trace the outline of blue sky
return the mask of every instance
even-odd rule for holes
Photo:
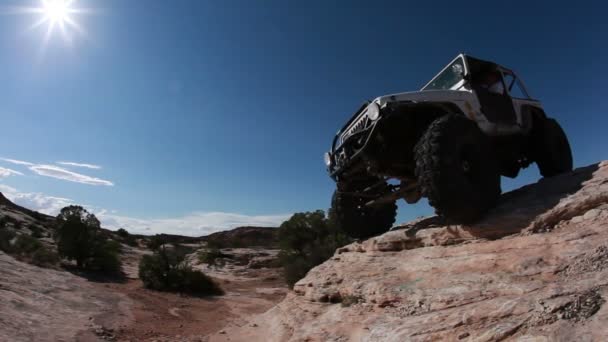
[[[418,89],[459,52],[494,60],[518,72],[534,97],[541,99],[548,114],[558,119],[570,136],[577,167],[608,158],[605,134],[608,49],[605,42],[608,30],[604,15],[607,6],[600,2],[552,3],[550,7],[532,2],[405,2],[305,1],[160,1],[78,0],[71,6],[91,10],[71,15],[82,30],[67,26],[68,40],[56,29],[44,44],[47,24],[28,30],[41,16],[37,13],[16,14],[15,6],[39,6],[40,1],[0,1],[0,66],[3,75],[0,84],[0,158],[0,190],[21,203],[51,213],[67,203],[82,203],[96,212],[108,227],[124,226],[138,232],[174,232],[197,235],[242,224],[277,224],[294,212],[327,208],[334,186],[321,160],[335,132],[364,101],[382,94]],[[400,221],[433,212],[424,202],[413,206],[401,205]],[[536,167],[532,166],[517,179],[502,182],[505,190],[539,179]],[[16,164],[6,159],[25,161],[32,165]],[[85,163],[90,167],[57,163]]]

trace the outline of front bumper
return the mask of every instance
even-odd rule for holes
[[[374,120],[370,119],[367,114],[369,107],[365,107],[356,114],[354,120],[352,120],[335,136],[330,153],[329,158],[330,163],[328,167],[328,171],[331,177],[336,181],[344,172],[356,171],[364,166],[364,158],[365,152],[373,136],[377,126],[381,119],[382,114]]]

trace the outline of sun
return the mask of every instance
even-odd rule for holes
[[[45,45],[48,41],[57,27],[58,27],[64,39],[67,43],[71,43],[73,39],[73,30],[84,35],[84,31],[73,17],[84,11],[75,7],[75,0],[41,0],[40,6],[32,9],[34,12],[42,14],[40,20],[32,25],[31,30],[40,26],[47,25],[47,30],[45,40]]]
[[[64,23],[69,19],[69,15],[72,9],[71,7],[71,1],[65,0],[47,0],[42,2],[44,13],[45,18],[52,22],[57,23]]]
[[[43,31],[44,38],[41,48],[42,53],[53,36],[59,33],[67,45],[72,46],[76,37],[82,37],[87,38],[87,33],[76,19],[83,14],[93,14],[93,10],[80,7],[77,4],[77,0],[38,0],[38,5],[29,7],[15,7],[3,9],[9,13],[36,15],[38,19],[25,31]]]

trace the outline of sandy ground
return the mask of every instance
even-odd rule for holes
[[[169,293],[165,293],[144,289],[140,280],[130,280],[125,284],[112,284],[108,287],[114,292],[127,296],[133,304],[131,308],[134,319],[126,324],[120,324],[114,335],[118,341],[204,341],[207,334],[221,331],[225,325],[242,325],[246,323],[251,315],[265,312],[284,298],[285,291],[274,290],[284,285],[275,281],[254,280],[232,283],[221,282],[222,288],[226,291],[226,295],[217,297],[199,298]]]

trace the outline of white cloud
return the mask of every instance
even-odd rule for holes
[[[25,161],[18,160],[6,158],[0,158],[0,160],[2,160],[11,163],[19,165],[29,166],[33,166],[35,164]]]
[[[8,177],[12,175],[23,175],[21,172],[13,170],[8,168],[0,167],[0,178]]]
[[[20,192],[16,189],[6,185],[0,184],[0,191],[11,201],[26,208],[54,216],[64,207],[74,203],[70,199],[45,195],[41,193],[28,193]]]
[[[142,219],[118,215],[106,212],[97,212],[96,215],[106,228],[114,230],[120,228],[124,228],[130,232],[149,235],[162,233],[183,235],[188,236],[202,236],[221,231],[243,226],[277,227],[291,216],[287,214],[281,215],[247,215],[234,213],[218,212],[197,212],[180,217],[157,219]]]
[[[201,236],[210,234],[214,232],[226,230],[241,226],[259,226],[276,227],[289,218],[290,214],[274,215],[247,215],[235,213],[217,212],[197,212],[179,217],[156,219],[144,219],[118,215],[115,211],[83,205],[88,210],[94,213],[100,220],[104,228],[115,230],[119,228],[124,228],[133,233],[139,233],[148,235],[162,233],[190,236]],[[64,207],[71,204],[75,204],[73,200],[66,198],[50,196],[40,193],[23,193],[12,187],[0,184],[0,191],[13,202],[30,209],[54,216]]]
[[[58,166],[39,164],[41,165],[35,165],[29,166],[30,170],[40,175],[83,184],[96,185],[113,186],[114,184],[110,181],[77,173],[63,168]]]
[[[58,164],[68,166],[80,167],[84,168],[95,169],[101,169],[102,167],[98,165],[93,164],[81,163],[72,162],[66,161],[60,161],[56,163]]]

